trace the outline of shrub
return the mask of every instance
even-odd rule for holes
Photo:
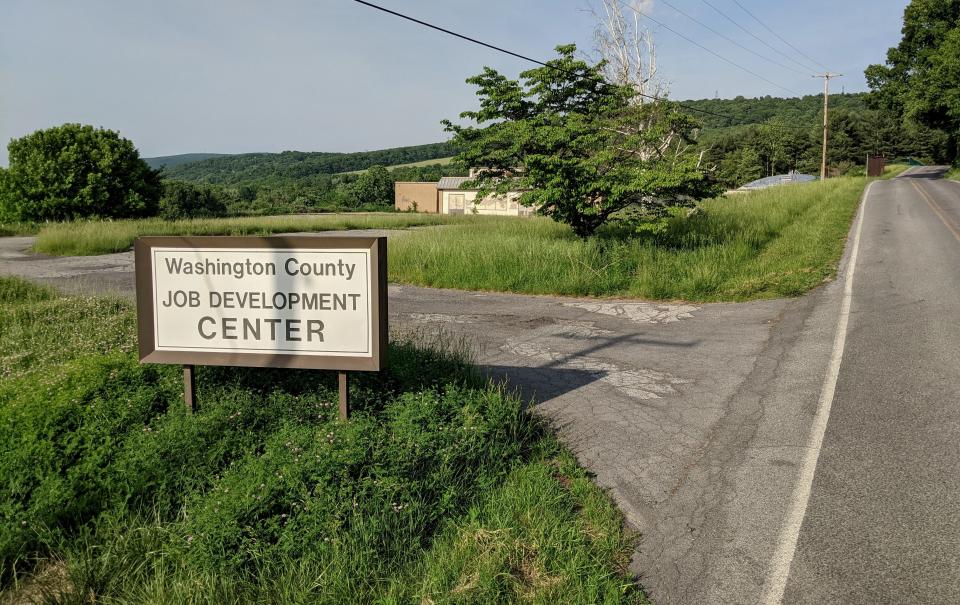
[[[164,181],[163,186],[163,194],[160,200],[159,211],[161,218],[172,220],[190,218],[207,218],[224,216],[227,212],[227,205],[225,201],[223,192],[207,186],[198,185],[177,181]]]
[[[113,131],[76,124],[66,124],[40,131],[9,142],[9,167],[0,186],[0,217],[8,221],[67,220],[88,217],[113,218],[131,218],[151,216],[156,213],[160,190],[159,172],[153,170],[142,160],[132,142]]]

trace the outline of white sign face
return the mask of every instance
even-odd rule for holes
[[[241,353],[343,357],[374,357],[372,328],[371,253],[366,249],[183,248],[153,247],[150,251],[152,258],[153,318],[156,351],[218,353]]]

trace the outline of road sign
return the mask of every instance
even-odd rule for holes
[[[281,237],[144,237],[135,242],[136,280],[140,358],[142,362],[316,369],[377,371],[384,365],[387,346],[386,238],[358,237],[289,236]]]

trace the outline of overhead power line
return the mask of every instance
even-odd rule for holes
[[[646,13],[629,4],[621,2],[623,6],[633,11],[674,34],[708,53],[741,70],[776,87],[798,96],[803,96],[802,94],[779,84],[737,63],[704,46],[693,39],[681,33]]]
[[[825,69],[830,70],[828,68],[805,53],[785,39],[776,32],[745,7],[737,0],[733,0],[742,10],[768,31],[782,42],[802,56],[813,63]]]
[[[802,71],[775,60],[748,47],[742,44],[694,17],[675,6],[666,0],[658,0],[663,4],[671,8],[678,13],[697,24],[745,51],[782,68],[803,75],[809,75],[807,71]]]
[[[607,86],[611,86],[611,83],[601,78],[591,78],[557,66],[498,46],[442,27],[364,0],[353,0],[354,2],[391,15],[489,49],[545,67],[556,70]],[[707,110],[647,94],[636,92],[637,95],[651,100],[668,102],[679,107],[702,114],[722,118],[736,122],[737,118],[731,115]],[[808,127],[795,125],[779,124],[772,124],[768,126],[787,129],[807,129]]]
[[[728,15],[708,0],[700,0],[705,4],[718,13],[718,14],[744,32],[758,41],[769,49],[802,68],[808,73],[817,71],[816,69],[798,61],[772,45],[762,38],[761,38]]]

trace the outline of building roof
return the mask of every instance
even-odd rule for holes
[[[802,182],[808,182],[818,180],[815,176],[803,174],[792,171],[790,173],[782,175],[777,175],[756,180],[741,186],[740,189],[760,189],[783,184]]]
[[[460,189],[460,186],[465,182],[471,180],[471,177],[463,177],[447,176],[440,179],[438,183],[438,190],[453,190]]]

